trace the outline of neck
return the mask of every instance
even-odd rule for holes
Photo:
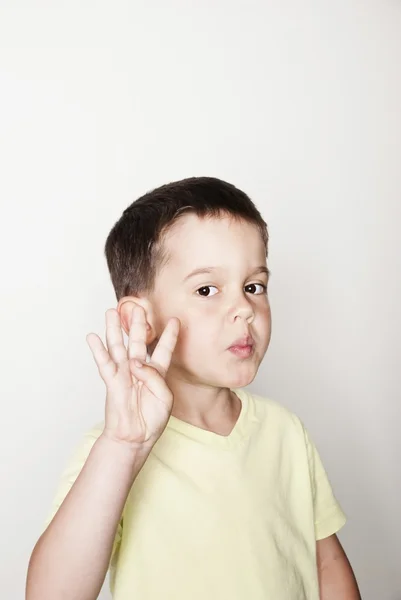
[[[224,429],[225,422],[229,428],[238,418],[241,408],[241,402],[233,392],[228,388],[218,388],[203,384],[191,382],[176,378],[167,378],[167,383],[173,394],[174,400],[172,415],[177,418],[186,422],[209,429],[213,429],[220,426]]]

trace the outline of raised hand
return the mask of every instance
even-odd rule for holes
[[[179,332],[179,320],[174,318],[168,322],[151,357],[150,363],[146,363],[146,317],[143,308],[138,305],[134,305],[127,349],[125,346],[119,313],[116,309],[109,309],[106,313],[106,339],[107,349],[98,335],[91,333],[87,335],[86,339],[107,389],[104,435],[119,442],[131,444],[136,447],[152,447],[164,430],[172,410],[173,396],[165,381]]]

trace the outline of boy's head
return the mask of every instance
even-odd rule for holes
[[[106,241],[105,252],[108,266],[118,302],[118,309],[125,332],[129,331],[133,302],[141,304],[145,310],[148,327],[148,346],[152,350],[170,317],[177,317],[182,324],[169,375],[200,385],[219,387],[241,387],[253,380],[270,340],[270,310],[266,292],[268,273],[266,265],[268,237],[266,224],[255,206],[246,194],[232,185],[215,178],[200,177],[188,179],[168,184],[149,192],[128,207],[111,231]]]

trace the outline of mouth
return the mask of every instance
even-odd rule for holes
[[[237,340],[227,349],[233,354],[240,358],[248,358],[253,355],[255,343],[253,339],[250,335],[245,337]]]

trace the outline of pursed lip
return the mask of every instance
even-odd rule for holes
[[[230,348],[237,347],[241,348],[248,347],[248,346],[253,347],[255,342],[254,342],[253,338],[249,335],[246,336],[238,339],[233,342],[229,347]]]

